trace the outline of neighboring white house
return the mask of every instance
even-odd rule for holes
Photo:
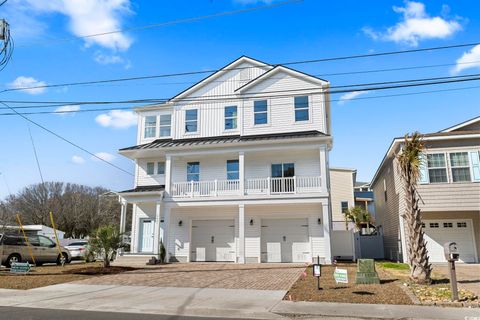
[[[443,245],[447,242],[453,241],[457,243],[460,255],[460,262],[479,262],[480,252],[480,116],[462,123],[435,133],[424,134],[424,140],[426,147],[423,163],[421,169],[421,176],[417,189],[420,199],[419,206],[421,210],[427,250],[430,258],[430,262],[446,262],[443,251]],[[390,146],[371,183],[374,194],[377,222],[383,229],[384,239],[385,257],[393,260],[406,261],[407,257],[407,240],[405,234],[406,227],[401,217],[404,206],[403,190],[395,156],[402,147],[404,138],[395,138]]]
[[[120,193],[122,204],[121,228],[125,230],[126,204],[133,204],[131,253],[157,256],[161,239],[166,247],[169,261],[228,261],[242,263],[281,262],[310,262],[318,256],[325,263],[331,263],[331,215],[329,201],[329,171],[328,158],[332,143],[330,124],[329,82],[283,66],[274,66],[246,57],[241,57],[163,104],[138,108],[138,132],[137,145],[119,150],[120,154],[136,162],[134,188]]]

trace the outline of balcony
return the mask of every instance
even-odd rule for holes
[[[172,183],[171,190],[171,196],[175,198],[221,197],[226,196],[257,195],[268,195],[297,194],[316,193],[321,192],[321,176],[301,177],[270,178],[272,177],[262,178],[246,179],[243,187],[243,191],[239,180],[222,180],[200,181],[180,182]]]

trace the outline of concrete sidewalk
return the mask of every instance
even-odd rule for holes
[[[231,318],[279,319],[296,315],[304,315],[310,318],[375,319],[434,319],[438,320],[453,319],[465,320],[469,317],[479,317],[470,319],[480,320],[480,309],[431,307],[420,306],[378,305],[313,302],[291,302],[282,300],[286,291],[240,289],[151,287],[141,286],[92,285],[70,284],[61,284],[52,286],[29,290],[14,290],[0,289],[0,306],[36,308],[66,310],[100,311],[145,314],[153,314]]]

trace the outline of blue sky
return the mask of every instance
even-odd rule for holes
[[[264,5],[276,1],[232,0],[164,1],[92,0],[54,0],[50,1],[10,0],[0,8],[0,15],[10,22],[15,45],[12,59],[0,75],[0,90],[15,87],[188,71],[216,69],[244,54],[271,63],[444,45],[480,41],[480,8],[477,1],[419,2],[387,1],[345,1],[328,3],[310,0],[262,10],[143,30],[70,41],[57,41],[70,37],[133,27]],[[343,101],[332,101],[334,147],[331,153],[331,166],[358,168],[358,180],[370,180],[393,137],[412,131],[433,132],[479,115],[480,89],[476,89],[379,99],[349,100],[353,95],[343,96]],[[424,53],[298,65],[298,70],[318,75],[331,73],[440,64],[451,64],[442,67],[338,76],[322,76],[334,85],[475,73],[480,71],[480,46]],[[65,115],[31,115],[33,119],[119,166],[133,172],[133,164],[116,153],[119,148],[135,144],[136,134],[134,116],[127,112],[87,112]],[[130,188],[133,182],[132,177],[108,166],[36,127],[31,126],[45,180],[56,180],[103,186],[115,190]],[[185,77],[89,86],[67,87],[1,93],[3,100],[54,101],[104,100],[119,100],[169,97],[200,79],[200,75]],[[3,148],[0,154],[0,199],[39,179],[26,122],[18,116],[0,116],[0,140]],[[365,98],[390,94],[476,86],[475,82],[367,93],[360,97]],[[341,95],[332,95],[333,100],[341,100]],[[79,106],[84,110],[96,106]]]

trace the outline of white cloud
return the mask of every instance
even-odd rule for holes
[[[101,114],[96,117],[95,120],[97,123],[104,127],[121,128],[128,128],[137,124],[137,115],[131,111],[113,110],[105,114]]]
[[[131,63],[128,59],[124,59],[124,58],[118,55],[114,54],[113,55],[105,54],[99,51],[96,51],[94,55],[94,60],[98,63],[103,65],[116,64],[123,64],[125,69],[129,69],[131,67]]]
[[[425,6],[422,2],[405,1],[405,7],[393,7],[394,11],[402,15],[402,17],[396,25],[388,27],[386,31],[382,32],[375,31],[367,26],[362,29],[365,34],[376,40],[392,41],[398,43],[404,43],[413,46],[417,46],[419,41],[427,39],[442,39],[451,36],[462,28],[457,18],[448,20],[447,18],[439,16],[431,17],[425,10]],[[449,10],[448,6],[442,6],[442,14],[447,14]]]
[[[454,74],[458,74],[464,70],[471,68],[480,68],[480,45],[476,45],[470,50],[464,53],[461,57],[456,60],[456,66],[450,71]]]
[[[101,161],[98,158],[102,159],[109,162],[113,161],[116,157],[113,155],[109,153],[105,152],[99,152],[94,154],[96,157],[91,156],[92,160],[99,161]]]
[[[45,92],[46,88],[41,86],[45,86],[47,84],[43,81],[40,81],[32,77],[18,76],[15,80],[8,84],[8,87],[14,89],[19,89],[24,88],[35,87],[36,88],[28,89],[22,89],[23,92],[34,95],[37,95],[42,93]]]
[[[78,105],[65,105],[67,106],[62,106],[55,109],[55,112],[58,112],[58,116],[59,115],[63,116],[69,114],[74,114],[75,112],[80,110],[80,106]]]
[[[353,99],[357,97],[368,93],[368,91],[351,91],[353,92],[349,92],[343,95],[339,98],[338,104],[342,105],[349,101],[349,100]]]
[[[77,164],[79,164],[80,165],[85,163],[85,159],[82,157],[77,155],[73,155],[71,159],[72,163]]]
[[[14,19],[18,20],[22,26],[20,30],[27,30],[39,25],[45,29],[44,23],[41,22],[43,17],[38,16],[47,13],[56,13],[64,15],[68,18],[68,27],[71,33],[76,36],[83,36],[93,34],[103,33],[122,29],[123,21],[125,16],[132,14],[130,7],[130,0],[51,0],[47,1],[29,0],[14,0],[16,8],[11,10],[10,16]],[[132,43],[132,38],[121,32],[99,36],[83,38],[87,47],[94,44],[114,50],[125,50],[129,48]],[[45,34],[37,32],[37,36]],[[29,17],[23,21],[23,17]]]

